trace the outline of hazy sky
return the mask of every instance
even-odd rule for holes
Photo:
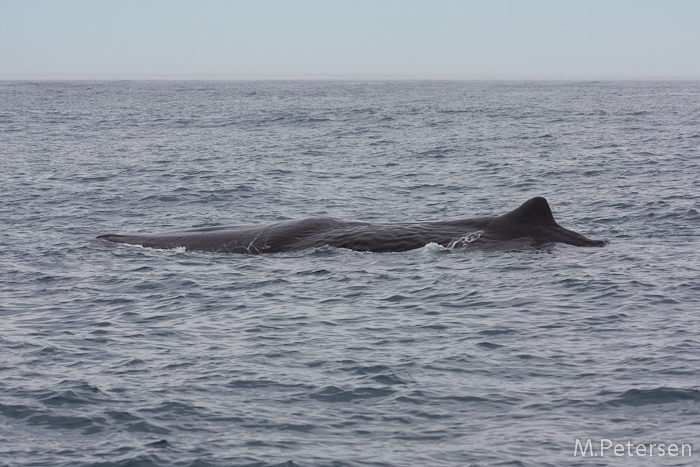
[[[700,78],[700,0],[462,0],[397,1],[391,0],[276,0],[225,1],[209,0],[183,1],[171,0],[0,0],[0,78],[114,77],[311,78],[315,77],[516,78]]]

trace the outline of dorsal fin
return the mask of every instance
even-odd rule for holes
[[[524,203],[519,207],[503,216],[508,218],[511,221],[522,224],[556,225],[551,209],[547,201],[544,197],[534,197]]]

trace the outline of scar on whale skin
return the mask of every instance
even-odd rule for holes
[[[326,246],[372,252],[399,252],[420,248],[430,243],[435,243],[445,247],[452,247],[465,241],[471,245],[486,248],[515,245],[522,246],[557,242],[579,246],[605,246],[605,241],[591,239],[561,226],[555,221],[548,203],[544,197],[534,197],[514,210],[499,216],[436,222],[408,223],[382,223],[348,222],[326,217],[283,222],[259,226],[238,226],[216,227],[168,232],[159,234],[133,235],[106,234],[97,237],[111,242],[138,245],[151,248],[168,249],[181,248],[212,252],[254,254],[284,252]],[[468,236],[479,231],[479,235]]]

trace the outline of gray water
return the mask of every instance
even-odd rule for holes
[[[700,82],[0,82],[0,466],[424,466],[697,465],[700,445]],[[467,247],[448,249],[433,245],[402,253],[364,253],[326,247],[289,253],[254,256],[150,249],[95,240],[103,233],[143,233],[231,224],[256,224],[318,216],[373,222],[433,221],[503,214],[534,196],[546,196],[559,224],[609,244],[601,249],[558,244],[496,252]],[[611,449],[594,458],[574,457],[575,439],[640,444],[689,444],[693,455],[615,456]]]

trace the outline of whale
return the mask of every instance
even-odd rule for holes
[[[378,223],[343,221],[329,217],[313,218],[280,222],[261,226],[223,226],[149,234],[122,235],[116,234],[101,235],[96,238],[112,242],[161,249],[183,248],[187,251],[193,250],[209,252],[255,254],[287,252],[327,246],[365,252],[401,252],[421,248],[432,243],[448,248],[465,247],[489,249],[499,248],[515,248],[553,243],[561,243],[585,247],[597,247],[606,245],[605,241],[592,239],[561,226],[555,221],[549,204],[544,197],[534,197],[517,208],[500,216],[430,222]]]

